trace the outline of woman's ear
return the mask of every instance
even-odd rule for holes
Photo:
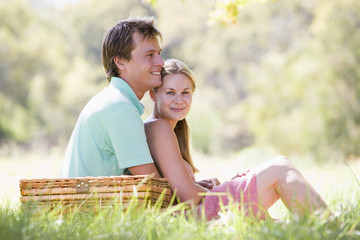
[[[153,89],[149,91],[149,94],[153,102],[156,102],[155,93]]]
[[[119,69],[121,71],[125,71],[126,69],[124,62],[125,61],[119,58],[121,57],[117,56],[113,58],[113,60],[115,64]]]

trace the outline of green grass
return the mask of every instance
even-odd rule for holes
[[[105,209],[97,213],[86,213],[79,211],[60,215],[58,211],[50,211],[44,210],[34,213],[21,207],[19,200],[18,180],[24,178],[57,177],[61,163],[61,155],[55,154],[40,155],[15,156],[0,159],[1,176],[0,239],[145,239],[279,239],[360,239],[360,186],[356,180],[360,167],[360,163],[355,161],[350,164],[351,170],[341,162],[324,166],[313,166],[308,162],[301,160],[295,162],[305,176],[321,194],[337,217],[316,213],[305,218],[298,219],[289,214],[280,202],[270,209],[270,214],[279,220],[254,221],[234,209],[222,215],[221,219],[213,221],[207,221],[184,215],[184,206],[180,205],[165,209],[132,205],[125,210],[121,206]],[[253,160],[251,155],[246,156],[247,161],[239,161],[240,156],[220,161],[218,157],[214,157],[195,155],[198,167],[203,170],[198,178],[216,176],[223,181],[234,175],[238,169],[246,169],[258,164],[262,159]],[[254,159],[260,156],[253,156]]]
[[[51,212],[43,211],[34,215],[29,211],[19,209],[3,208],[0,212],[0,239],[222,239],[350,239],[360,239],[360,207],[355,205],[347,205],[342,211],[341,215],[336,219],[327,215],[315,214],[306,218],[296,219],[289,217],[280,222],[269,220],[258,222],[236,211],[226,214],[219,220],[207,222],[190,216],[186,217],[175,207],[162,210],[157,208],[133,207],[123,211],[119,208],[106,209],[97,213],[89,213],[75,212],[62,215],[55,211]]]

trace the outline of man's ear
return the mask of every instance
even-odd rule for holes
[[[120,71],[125,71],[126,69],[124,62],[126,62],[122,59],[119,58],[121,57],[117,56],[113,58],[113,60],[116,66],[118,67]]]
[[[156,102],[155,93],[153,89],[149,91],[149,94],[153,102]]]

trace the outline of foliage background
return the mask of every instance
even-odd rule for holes
[[[199,85],[189,119],[192,132],[192,142],[195,150],[208,154],[223,154],[255,147],[270,148],[287,155],[307,156],[319,162],[353,158],[360,155],[360,67],[360,15],[356,13],[360,6],[360,2],[355,0],[319,0],[271,1],[264,4],[253,0],[244,5],[240,1],[176,0],[169,1],[107,0],[100,1],[90,0],[75,1],[71,4],[64,4],[60,1],[32,0],[0,0],[0,155],[10,154],[16,146],[37,149],[65,148],[79,113],[90,97],[107,85],[101,62],[101,43],[104,32],[117,21],[132,15],[155,15],[158,19],[158,27],[163,35],[164,59],[172,57],[183,59],[194,71]],[[147,108],[144,118],[151,112],[151,103],[146,96],[143,101]]]

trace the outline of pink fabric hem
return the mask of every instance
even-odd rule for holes
[[[231,180],[227,181],[220,185],[213,188],[211,192],[207,195],[205,197],[202,203],[198,207],[198,212],[201,216],[201,214],[204,209],[206,218],[209,220],[219,217],[218,213],[220,210],[220,205],[227,206],[232,203],[234,204],[238,204],[240,210],[243,208],[247,216],[251,215],[256,216],[258,215],[258,207],[256,175],[255,173],[248,172],[238,175]]]

